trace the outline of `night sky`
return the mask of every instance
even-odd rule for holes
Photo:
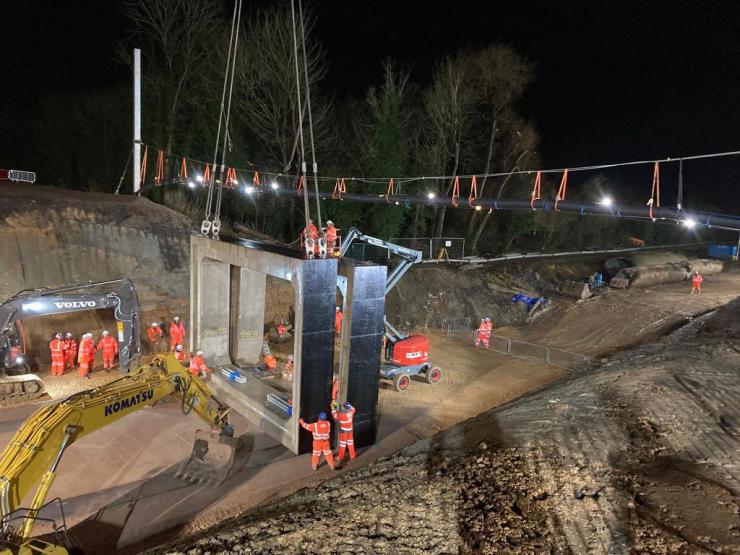
[[[740,1],[561,1],[557,2],[465,1],[444,2],[405,0],[342,1],[317,0],[311,4],[318,19],[318,35],[328,52],[331,70],[323,87],[336,96],[359,96],[379,77],[382,60],[390,56],[412,66],[416,80],[430,79],[432,61],[463,47],[499,42],[513,46],[537,64],[536,80],[522,110],[535,121],[543,137],[541,151],[546,166],[557,167],[632,159],[644,159],[740,149],[740,114],[736,107],[740,92]],[[33,117],[33,102],[46,91],[77,90],[129,82],[128,70],[113,61],[113,49],[125,30],[114,0],[65,0],[61,3],[38,0],[3,0],[0,6],[1,36],[0,75],[2,79],[0,99],[5,107],[12,106],[11,124],[17,128],[12,140],[23,140],[23,121]],[[699,163],[687,175],[704,194],[711,198],[728,193],[738,200],[735,176],[740,172],[740,159],[720,164]],[[0,167],[4,167],[3,150],[8,150],[8,133],[0,138]]]

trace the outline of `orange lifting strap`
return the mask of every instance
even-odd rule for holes
[[[233,167],[227,169],[226,180],[226,186],[230,188],[235,188],[237,181],[236,171]]]
[[[660,183],[659,166],[659,162],[656,161],[654,165],[654,171],[652,185],[651,196],[647,203],[649,214],[649,218],[654,221],[653,212],[653,205],[660,208]]]
[[[395,195],[395,185],[394,180],[392,177],[389,182],[388,188],[386,193],[385,195],[385,199],[387,203],[390,203],[389,196],[391,195]]]
[[[342,200],[342,194],[346,192],[346,186],[344,178],[341,178],[336,181],[335,187],[331,197],[334,199]]]
[[[451,204],[453,207],[457,207],[458,205],[459,189],[459,180],[458,176],[455,176],[453,183],[453,188],[451,198]]]
[[[473,208],[475,200],[478,198],[477,185],[477,180],[475,175],[473,175],[471,181],[470,189],[470,193],[468,199],[469,206]]]
[[[296,192],[299,196],[302,193],[304,184],[304,177],[305,176],[301,175],[298,181],[298,183],[296,188]]]
[[[565,200],[566,194],[567,183],[568,173],[568,169],[565,169],[562,176],[560,186],[555,198],[554,208],[558,211],[558,203],[563,200]]]
[[[541,186],[541,171],[537,171],[532,192],[530,196],[531,200],[530,205],[532,210],[536,210],[534,205],[535,201],[540,200]]]
[[[183,157],[181,163],[179,178],[182,180],[187,180],[188,176],[186,159],[187,158]]]
[[[257,171],[254,172],[253,180],[252,180],[255,187],[260,187],[260,177]]]
[[[204,186],[209,186],[211,185],[210,180],[211,174],[210,169],[210,165],[206,163],[203,178],[203,182]]]
[[[145,184],[146,174],[147,170],[148,150],[148,146],[145,146],[144,152],[141,163],[140,172],[140,182],[142,185]]]
[[[164,175],[164,153],[162,149],[158,151],[157,163],[154,181],[155,184],[158,185],[162,183]]]

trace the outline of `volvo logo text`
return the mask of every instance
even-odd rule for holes
[[[96,301],[61,301],[53,303],[59,309],[86,308],[95,308],[97,305]]]

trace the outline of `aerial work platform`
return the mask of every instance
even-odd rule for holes
[[[337,291],[338,259],[308,258],[303,252],[277,245],[247,240],[214,239],[193,235],[191,242],[191,315],[190,341],[192,349],[202,349],[213,372],[212,386],[218,397],[296,454],[311,451],[311,436],[298,426],[298,417],[314,422],[321,411],[330,413],[332,379],[335,360],[335,342],[334,321]],[[374,443],[377,418],[378,380],[384,303],[373,282],[385,283],[385,266],[376,266],[353,273],[352,290],[355,294],[354,312],[361,317],[352,329],[352,306],[345,307],[346,342],[341,343],[347,356],[346,368],[340,372],[341,389],[357,409],[357,447]],[[275,294],[268,295],[268,289],[275,286],[277,280],[282,280],[279,290],[280,302],[290,306],[292,330],[288,351],[295,357],[291,380],[286,380],[281,372],[264,373],[256,368],[272,322],[266,322],[266,298],[275,298]],[[362,304],[361,300],[367,293],[371,302]],[[361,357],[349,356],[350,352],[362,353]],[[292,299],[283,298],[292,292]]]

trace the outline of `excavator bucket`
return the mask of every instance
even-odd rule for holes
[[[223,436],[216,432],[197,430],[192,451],[177,471],[176,476],[188,482],[217,486],[224,482],[228,477],[234,465],[236,451],[238,446],[238,439]]]

